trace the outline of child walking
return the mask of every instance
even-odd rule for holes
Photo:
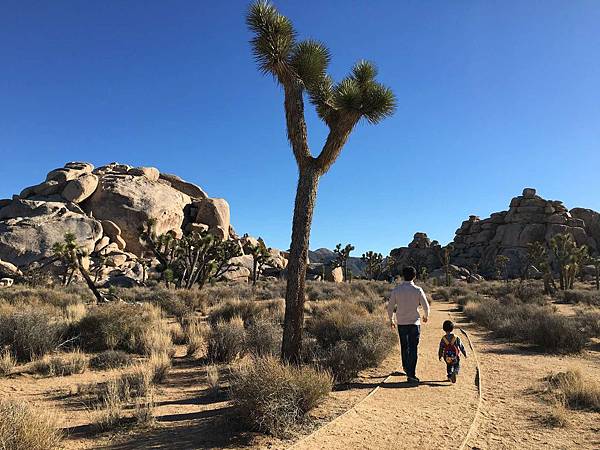
[[[453,334],[454,324],[450,319],[443,322],[443,329],[446,334],[442,338],[440,344],[438,355],[441,361],[443,357],[447,365],[447,376],[449,381],[455,384],[460,368],[460,354],[462,353],[466,359],[467,355],[465,349],[459,337]]]

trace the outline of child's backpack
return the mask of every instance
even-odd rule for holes
[[[459,359],[459,349],[456,342],[458,338],[454,335],[449,339],[445,335],[442,339],[444,346],[443,354],[445,362],[448,364],[456,364]]]

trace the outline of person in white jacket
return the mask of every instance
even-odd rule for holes
[[[423,310],[423,323],[427,322],[430,311],[430,307],[425,294],[422,288],[413,284],[416,277],[416,269],[410,266],[403,269],[403,277],[405,281],[392,290],[387,309],[389,321],[392,330],[396,324],[400,340],[401,357],[403,369],[409,382],[417,383],[420,381],[416,375],[416,369],[418,357],[418,348],[420,333],[421,316],[419,310],[419,305]]]

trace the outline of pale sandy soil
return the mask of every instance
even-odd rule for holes
[[[407,385],[403,376],[393,376],[373,395],[362,401],[390,372],[398,369],[399,355],[394,353],[379,368],[368,371],[347,389],[334,392],[326,402],[314,412],[312,425],[295,438],[285,441],[246,431],[224,396],[215,397],[208,394],[204,368],[196,361],[177,356],[167,381],[155,393],[157,424],[147,429],[127,428],[111,433],[99,433],[91,427],[96,414],[74,395],[79,385],[106,380],[112,373],[88,371],[84,374],[61,378],[36,378],[24,374],[0,380],[0,395],[26,399],[50,411],[58,418],[68,435],[65,447],[69,449],[97,448],[112,449],[168,449],[255,448],[284,449],[293,446],[297,449],[459,449],[475,417],[478,390],[475,385],[475,359],[471,357],[463,362],[462,372],[456,385],[445,382],[445,365],[436,359],[442,320],[451,317],[460,322],[460,316],[449,303],[434,303],[431,320],[422,327],[418,376],[425,382],[417,388]],[[551,371],[579,368],[588,378],[600,380],[600,348],[585,352],[582,356],[545,356],[519,347],[495,341],[484,331],[468,324],[459,324],[470,333],[481,362],[484,401],[476,429],[466,448],[476,449],[600,449],[600,414],[581,411],[567,411],[571,425],[567,428],[550,428],[541,422],[552,407],[543,401],[535,391],[540,385],[540,380]],[[221,369],[224,386],[227,381],[227,369]]]

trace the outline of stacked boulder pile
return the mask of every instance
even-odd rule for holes
[[[53,244],[63,242],[66,233],[72,233],[78,245],[90,255],[90,270],[101,260],[106,267],[99,269],[99,279],[106,284],[126,282],[131,284],[141,279],[143,271],[141,260],[147,253],[139,237],[140,227],[149,219],[154,219],[156,234],[162,234],[172,230],[178,237],[193,230],[205,230],[222,239],[240,240],[230,223],[230,210],[226,199],[210,198],[201,188],[174,175],[160,173],[158,169],[151,167],[132,167],[124,164],[112,163],[95,169],[90,163],[72,162],[50,172],[42,183],[26,188],[11,199],[0,200],[0,260],[20,272],[53,256]],[[278,268],[283,269],[287,263],[284,254],[272,249]],[[246,280],[250,274],[248,268],[240,268],[234,279]],[[6,269],[1,275],[7,275],[10,271]],[[248,254],[242,257],[247,264]]]
[[[518,276],[527,260],[528,243],[541,242],[548,244],[556,234],[571,234],[578,245],[586,245],[592,255],[598,254],[600,247],[600,213],[589,209],[575,208],[569,211],[561,201],[542,199],[533,188],[525,188],[521,195],[512,199],[507,211],[497,212],[484,219],[471,215],[459,228],[452,243],[451,270],[455,277],[465,279],[481,274],[489,277],[494,276],[496,271],[495,262],[498,255],[508,256],[508,272],[510,276]],[[416,233],[413,240],[408,246],[392,250],[390,254],[397,262],[399,266],[410,265],[424,265],[432,276],[442,276],[441,268],[443,264],[440,258],[441,246],[435,241],[431,241],[425,233]]]

